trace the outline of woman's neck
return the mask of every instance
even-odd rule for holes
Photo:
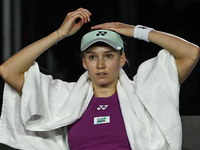
[[[109,97],[113,95],[116,91],[116,84],[118,83],[114,84],[113,84],[109,86],[97,86],[93,85],[94,95],[96,97]]]
[[[109,97],[113,95],[116,91],[116,89],[101,89],[95,90],[94,88],[94,96],[97,97]]]

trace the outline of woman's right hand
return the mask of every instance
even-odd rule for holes
[[[69,12],[66,17],[62,24],[58,30],[59,34],[60,34],[60,38],[59,40],[63,39],[64,38],[70,36],[74,34],[81,28],[84,23],[90,22],[90,16],[92,15],[89,11],[89,10],[82,8],[80,8],[72,12]],[[81,19],[77,23],[75,22],[77,19]]]
[[[28,70],[29,68],[37,58],[40,55],[50,47],[56,43],[54,42],[58,42],[57,36],[58,37],[56,30],[54,32],[47,36],[29,45],[21,50],[10,58],[0,66],[0,74],[5,81],[14,89],[20,94],[22,93],[22,89],[24,81],[24,72]],[[66,37],[74,34],[80,29],[83,24],[89,22],[90,20],[91,13],[87,10],[82,8],[79,8],[78,10],[68,13],[65,19],[59,29],[58,28],[59,36],[60,40]],[[78,23],[74,22],[79,18],[81,19]]]

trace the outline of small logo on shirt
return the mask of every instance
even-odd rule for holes
[[[109,106],[107,105],[99,105],[99,107],[97,107],[97,110],[104,110]]]
[[[110,123],[110,116],[104,116],[102,117],[95,117],[94,120],[94,125],[101,124]]]

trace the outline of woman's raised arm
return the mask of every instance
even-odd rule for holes
[[[173,55],[174,55],[179,75],[179,83],[181,84],[186,78],[192,70],[196,64],[199,58],[199,47],[179,37],[167,33],[154,30],[151,30],[149,34],[147,36],[147,40],[152,42],[162,47],[167,50]],[[118,22],[114,22],[110,23],[106,23],[94,26],[92,29],[104,29],[113,30],[118,33],[122,34],[126,36],[133,37],[135,28],[135,26],[122,23]],[[146,29],[146,27],[142,27],[140,28]]]
[[[196,64],[199,58],[199,47],[179,37],[175,36],[174,35],[158,31],[151,31],[148,37],[149,41],[153,42],[169,51],[175,58],[177,68],[179,75],[179,82],[180,84],[185,80],[192,70]]]
[[[70,36],[74,34],[80,29],[83,24],[88,22],[90,21],[90,17],[91,13],[86,9],[80,8],[75,11],[68,13],[65,19],[60,27],[57,31],[55,31],[49,35],[37,41],[26,47],[14,55],[5,62],[0,66],[0,73],[2,77],[5,81],[7,83],[20,94],[21,94],[24,81],[24,74],[32,64],[37,58],[41,54],[46,51],[46,50],[57,42],[61,40],[66,37]],[[80,21],[77,23],[75,23],[76,19],[77,19],[80,18]]]

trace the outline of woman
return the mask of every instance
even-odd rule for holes
[[[91,28],[96,31],[94,31],[85,35],[82,40],[81,47],[83,54],[83,67],[87,70],[76,83],[68,83],[58,80],[53,80],[50,76],[46,76],[38,72],[38,65],[34,62],[36,58],[54,44],[63,39],[76,33],[84,23],[90,22],[91,13],[86,9],[81,8],[68,14],[59,29],[46,37],[28,46],[13,56],[0,66],[0,74],[9,86],[5,87],[3,112],[1,119],[1,142],[20,149],[118,149],[168,149],[181,149],[181,128],[180,117],[178,111],[178,102],[179,86],[186,78],[192,70],[197,62],[199,55],[199,48],[195,45],[173,35],[158,31],[142,26],[136,26],[119,23],[108,23],[97,25]],[[117,33],[127,36],[136,38],[152,42],[164,48],[165,50],[160,51],[157,57],[145,62],[139,67],[138,72],[133,81],[129,80],[121,68],[125,63],[125,56],[121,39]],[[80,18],[80,22],[74,23],[77,18]]]

